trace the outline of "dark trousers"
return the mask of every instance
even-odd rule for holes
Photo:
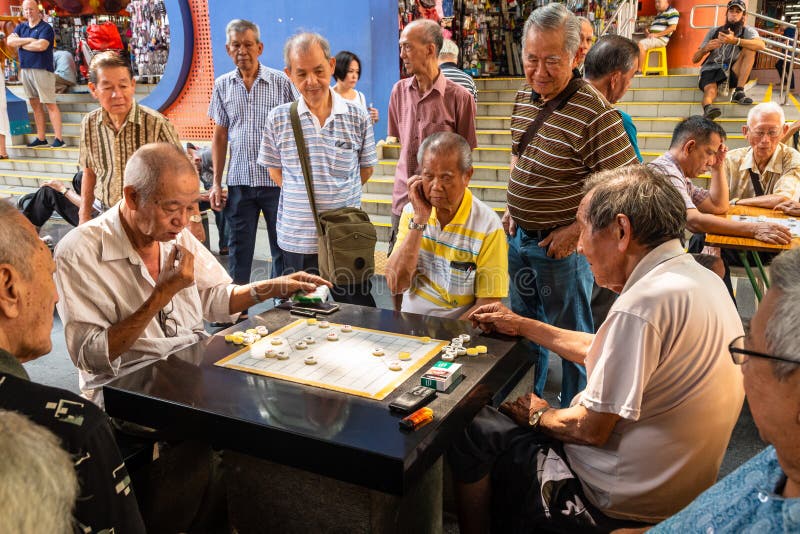
[[[227,210],[229,227],[229,242],[230,252],[228,268],[234,283],[240,285],[249,283],[251,279],[251,271],[256,239],[256,235],[259,216],[263,212],[267,227],[272,263],[271,277],[275,277],[284,271],[283,254],[277,243],[276,224],[280,195],[280,187],[271,187],[228,186]],[[265,275],[257,278],[266,278]]]
[[[334,286],[331,292],[335,301],[339,302],[371,307],[376,307],[376,304],[371,294],[371,280],[364,283],[345,286]],[[318,254],[303,254],[284,251],[284,270],[283,274],[290,274],[294,272],[303,271],[319,275]]]
[[[780,77],[783,75],[784,63],[784,59],[780,59],[775,62],[775,67]],[[794,82],[795,69],[793,69],[790,81],[790,90],[795,90],[795,80]],[[787,75],[788,73],[788,65],[787,67]]]
[[[58,213],[63,219],[73,226],[77,226],[79,222],[79,208],[68,200],[66,196],[47,186],[43,186],[29,196],[23,197],[22,202],[22,214],[37,228],[42,226],[50,219],[54,212]],[[73,176],[72,184],[74,191],[80,195],[82,178],[82,172],[78,172]]]
[[[218,247],[221,252],[223,248],[229,248],[229,232],[227,222],[227,208],[219,211],[211,210],[209,202],[200,202],[199,207],[200,211],[205,214],[209,211],[213,212],[218,233]],[[205,238],[203,243],[206,248],[210,249],[210,242],[208,218],[204,215],[202,224],[204,228]]]

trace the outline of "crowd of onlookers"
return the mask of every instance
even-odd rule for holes
[[[733,205],[769,208],[793,215],[800,213],[800,153],[782,142],[789,132],[781,106],[768,102],[751,107],[743,133],[749,145],[729,152],[713,101],[722,83],[732,84],[734,102],[749,105],[744,88],[760,40],[743,23],[744,1],[730,0],[725,25],[710,32],[697,53],[705,113],[680,120],[664,155],[643,166],[632,118],[612,106],[624,96],[649,47],[664,46],[678,23],[678,12],[660,0],[656,19],[642,42],[606,35],[592,44],[591,27],[556,2],[532,11],[522,31],[525,84],[516,94],[511,120],[511,160],[506,212],[500,219],[471,189],[477,93],[473,81],[454,66],[459,51],[435,22],[420,19],[405,26],[398,42],[406,77],[394,84],[385,121],[401,147],[392,192],[392,232],[385,280],[399,311],[464,320],[485,332],[519,336],[529,346],[535,369],[532,393],[481,409],[449,450],[461,532],[646,530],[672,532],[800,529],[800,351],[797,342],[800,253],[764,254],[774,282],[746,332],[736,309],[728,269],[739,257],[705,244],[706,232],[752,238],[768,245],[789,246],[793,235],[780,223],[719,218]],[[113,51],[95,55],[89,68],[89,89],[100,105],[81,122],[79,167],[71,187],[49,182],[17,207],[0,200],[0,455],[0,514],[14,532],[61,531],[74,519],[82,531],[181,531],[200,524],[215,452],[188,442],[155,449],[157,459],[129,474],[117,448],[150,436],[147,429],[105,416],[102,386],[208,337],[206,322],[229,324],[242,320],[254,304],[327,285],[337,301],[375,307],[370,280],[332,281],[321,278],[316,213],[361,205],[362,189],[378,163],[373,126],[382,116],[355,87],[363,68],[357,54],[332,52],[324,36],[303,31],[285,41],[283,72],[260,63],[264,46],[257,24],[236,18],[226,27],[226,49],[236,68],[216,79],[208,114],[215,124],[210,148],[182,144],[168,119],[134,100],[135,83],[128,60]],[[54,307],[63,323],[67,350],[79,373],[81,395],[30,382],[22,364],[49,352]],[[767,448],[720,482],[717,473],[745,397]],[[8,43],[36,55],[46,51],[36,2],[24,0],[26,21]],[[23,81],[39,125],[36,101],[49,106],[49,77],[23,61]],[[252,276],[257,226],[264,214],[272,259],[270,276]],[[37,232],[55,211],[74,226],[51,253]],[[192,480],[166,514],[163,505],[172,470],[164,465],[189,465]],[[559,407],[542,398],[551,351],[563,360]],[[228,256],[228,271],[210,251],[202,211],[214,211],[221,254]],[[692,180],[708,171],[709,188],[698,188]]]

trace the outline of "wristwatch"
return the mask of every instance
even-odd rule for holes
[[[530,427],[534,428],[538,428],[543,414],[551,408],[548,406],[542,408],[531,414],[528,423]]]
[[[256,283],[252,283],[251,285],[250,283],[249,293],[254,302],[259,303],[263,302],[266,298],[267,297],[262,298],[259,294],[256,289]]]
[[[408,225],[408,229],[411,230],[416,230],[423,231],[425,230],[427,225],[425,224],[418,224],[413,221],[413,219],[410,219]]]

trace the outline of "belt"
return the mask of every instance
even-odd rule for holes
[[[524,232],[529,238],[534,239],[540,241],[544,239],[551,233],[561,227],[554,227],[546,229],[538,230],[529,230],[519,227],[518,226],[518,231],[520,230]]]

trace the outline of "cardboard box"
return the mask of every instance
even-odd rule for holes
[[[440,391],[446,391],[455,381],[461,374],[461,364],[450,362],[439,361],[427,371],[421,378],[421,385]]]

